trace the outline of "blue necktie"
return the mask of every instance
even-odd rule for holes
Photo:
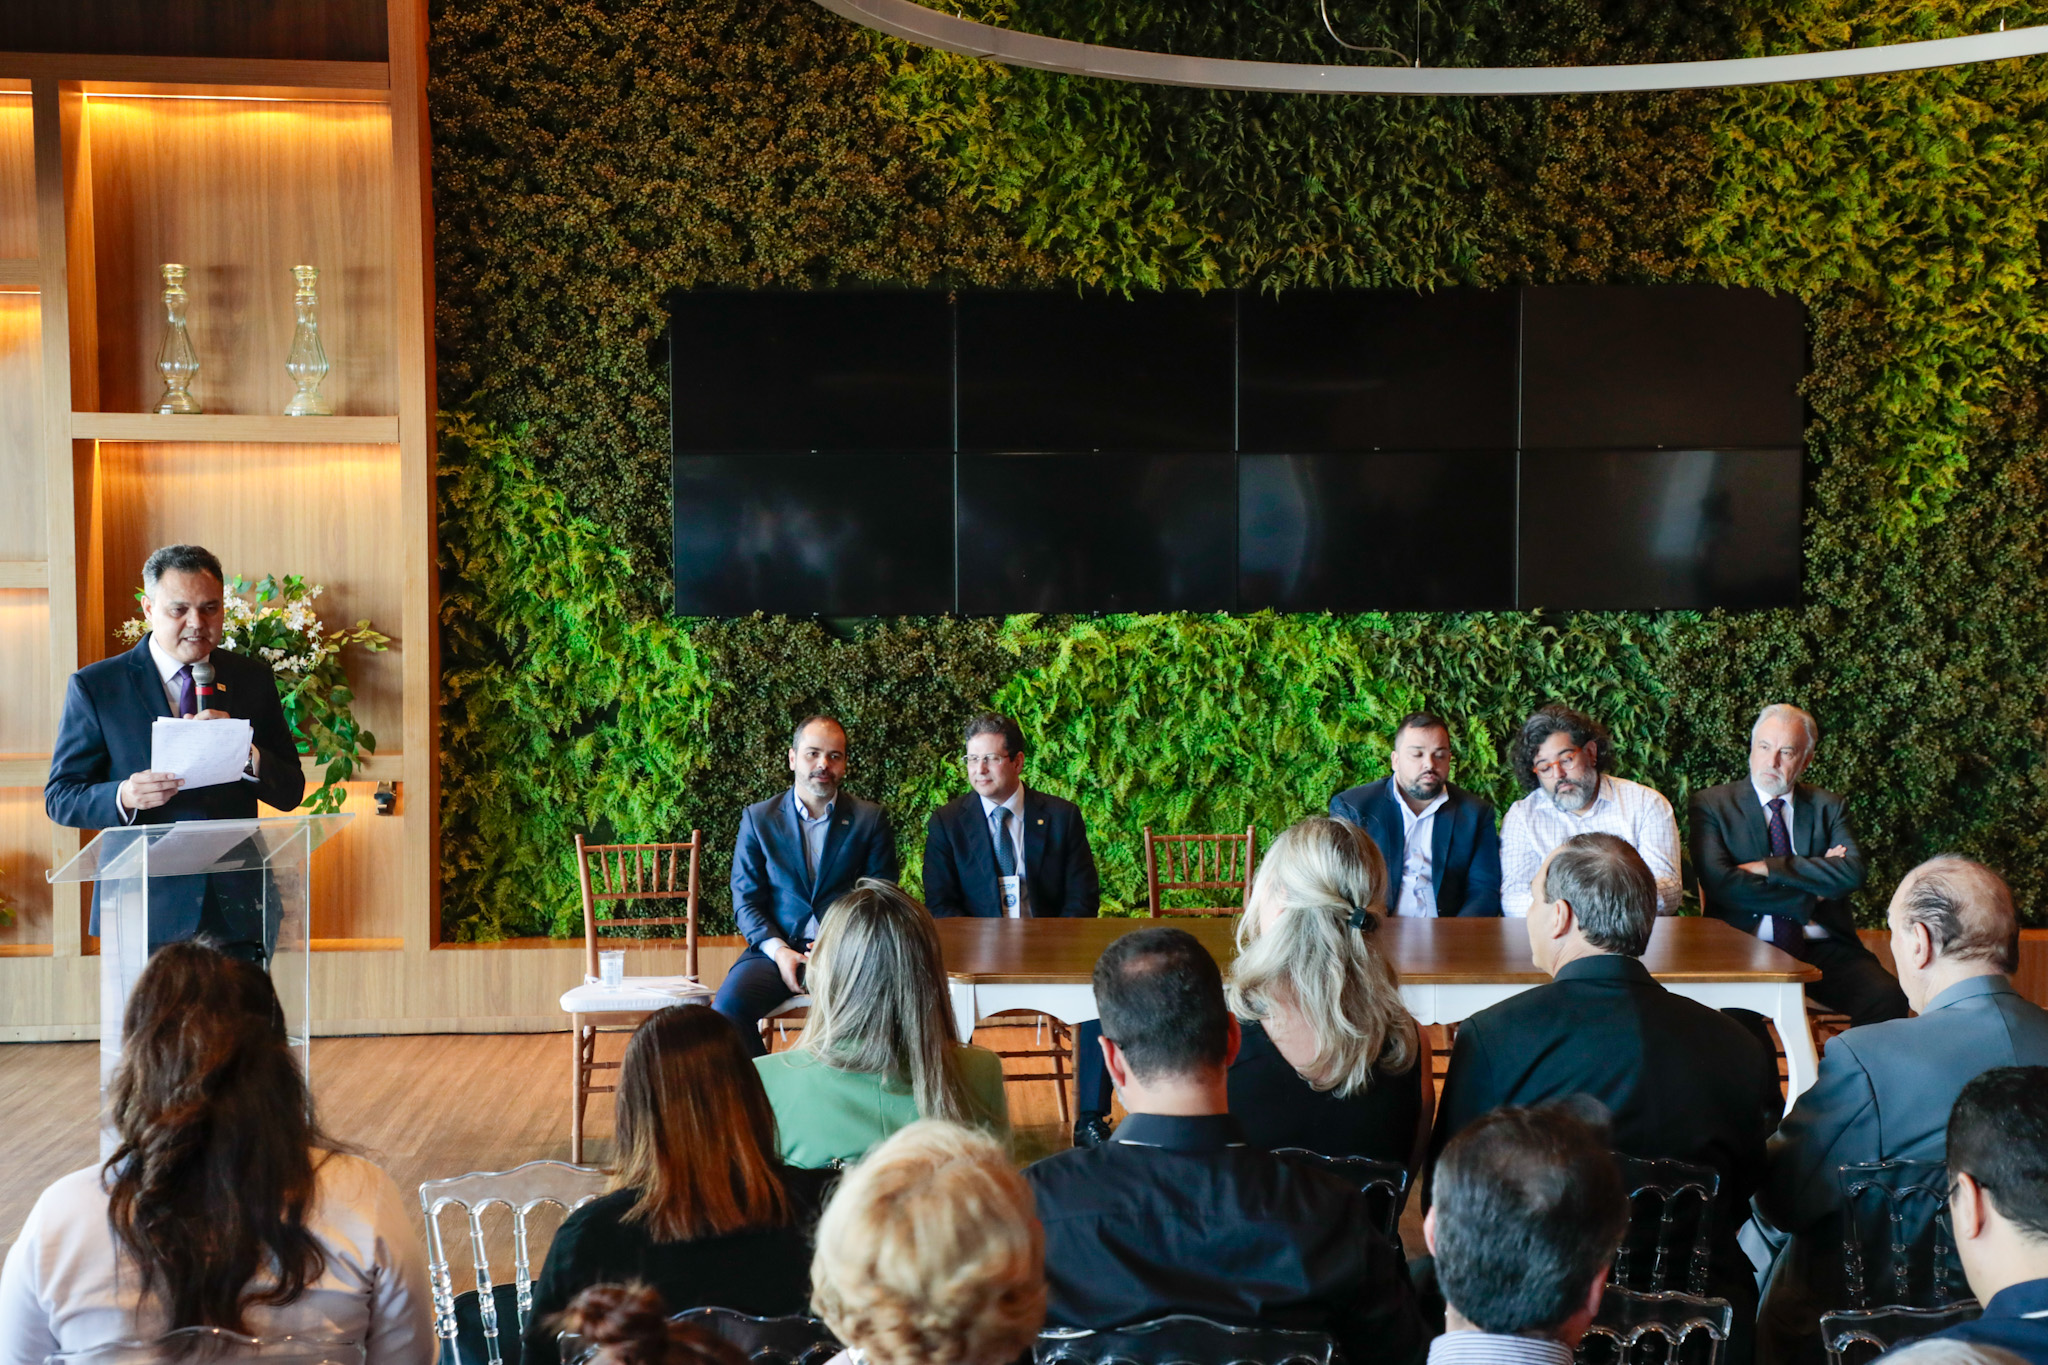
[[[1792,849],[1784,813],[1784,800],[1781,796],[1770,801],[1766,807],[1770,812],[1768,828],[1769,856],[1775,858],[1792,857]],[[1770,915],[1774,946],[1795,957],[1802,957],[1804,940],[1803,929],[1799,922],[1783,916]]]
[[[995,847],[997,868],[1000,876],[1007,877],[1016,875],[1015,848],[1009,832],[1010,810],[1006,807],[997,807],[993,813],[995,821]]]

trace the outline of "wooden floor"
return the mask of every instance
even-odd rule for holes
[[[568,1159],[568,1038],[562,1033],[333,1038],[313,1040],[310,1065],[321,1120],[333,1135],[364,1150],[411,1196],[422,1181],[477,1170],[505,1169],[534,1159]],[[12,1243],[37,1195],[51,1180],[97,1160],[97,1043],[0,1044],[0,1197],[0,1254]],[[1039,1082],[1008,1087],[1019,1159],[1031,1161],[1070,1143],[1051,1084]],[[600,1164],[611,1156],[611,1097],[599,1095],[590,1106],[586,1161]],[[984,1046],[1005,1047],[1028,1040],[1029,1031],[983,1028],[976,1037]],[[1014,1072],[1043,1068],[1041,1062],[1012,1060]],[[615,1057],[623,1042],[607,1039],[603,1056]]]

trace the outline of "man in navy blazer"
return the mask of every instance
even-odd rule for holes
[[[106,830],[136,824],[258,817],[258,799],[280,811],[294,810],[304,795],[305,777],[268,665],[218,649],[224,630],[225,581],[218,559],[200,546],[172,545],[154,552],[143,567],[143,610],[150,633],[130,651],[80,669],[69,680],[45,794],[47,815],[60,827]],[[266,954],[260,873],[232,873],[206,877],[159,878],[150,887],[148,950],[206,931],[237,955],[260,958]],[[150,770],[154,721],[182,714],[204,719],[246,717],[252,725],[250,768],[241,781],[185,790],[176,775]],[[204,659],[216,669],[215,697],[202,712],[189,668]],[[91,931],[101,932],[96,888]]]
[[[965,765],[972,790],[939,808],[928,820],[923,875],[927,906],[935,917],[955,916],[1032,918],[1095,917],[1099,911],[1099,879],[1080,808],[1072,802],[1024,787],[1020,777],[1026,746],[1020,727],[1010,718],[986,712],[971,719],[965,729]],[[1078,1026],[1075,1043],[1077,1102],[1076,1142],[1089,1146],[1107,1135],[1112,1089],[1101,1055],[1099,1022],[1090,1020]]]
[[[720,985],[712,1007],[733,1021],[751,1055],[763,1054],[759,1021],[804,988],[802,972],[821,921],[833,902],[864,878],[894,881],[899,873],[893,837],[884,809],[840,790],[847,770],[847,736],[843,725],[829,716],[809,716],[795,728],[787,758],[793,777],[792,789],[743,810],[730,876],[734,916],[747,945]]]
[[[1391,883],[1387,899],[1391,913],[1406,917],[1499,916],[1501,912],[1501,861],[1497,826],[1490,803],[1447,782],[1452,755],[1448,724],[1430,713],[1416,712],[1403,719],[1394,736],[1390,777],[1342,791],[1330,799],[1329,814],[1363,827],[1383,852]]]
[[[1768,1175],[1755,1197],[1756,1225],[1745,1234],[1753,1252],[1772,1256],[1757,1333],[1762,1365],[1822,1362],[1819,1314],[1846,1305],[1840,1167],[1884,1161],[1944,1162],[1950,1112],[1968,1082],[1990,1068],[2048,1065],[2048,1013],[2019,994],[2009,978],[2018,965],[2018,930],[2011,889],[1995,871],[1967,858],[1944,854],[1913,869],[1898,886],[1888,908],[1892,953],[1905,999],[1917,1014],[1850,1029],[1828,1042],[1815,1084],[1800,1095],[1769,1145]]]

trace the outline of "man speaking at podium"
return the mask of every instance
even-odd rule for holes
[[[61,826],[92,830],[199,820],[257,818],[259,798],[279,811],[291,811],[303,798],[305,780],[268,665],[218,649],[224,626],[225,579],[218,558],[199,546],[171,545],[153,552],[143,568],[143,609],[149,632],[133,649],[77,671],[69,681],[44,799],[50,820]],[[233,955],[259,961],[266,955],[261,873],[161,878],[149,890],[148,950],[206,932]],[[153,727],[158,718],[248,719],[254,739],[242,780],[186,790],[180,776],[151,770]],[[91,932],[100,933],[97,886]]]

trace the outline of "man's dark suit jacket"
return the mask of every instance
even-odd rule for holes
[[[861,877],[893,881],[899,875],[893,836],[883,807],[841,791],[837,797],[816,880],[807,874],[803,837],[794,812],[792,790],[785,789],[776,796],[743,809],[729,883],[737,926],[752,949],[775,937],[802,951],[811,941],[803,931],[813,915],[820,916]]]
[[[1406,1265],[1397,1246],[1378,1232],[1365,1197],[1352,1185],[1249,1147],[1231,1116],[1174,1117],[1138,1113],[1125,1119],[1108,1143],[1058,1153],[1026,1168],[1044,1231],[1049,1325],[1104,1329],[1185,1312],[1236,1325],[1254,1324],[1329,1332],[1352,1365],[1418,1365],[1427,1348]]]
[[[173,715],[146,637],[125,653],[78,670],[69,681],[45,792],[46,812],[54,824],[70,828],[107,830],[125,825],[118,801],[119,784],[133,774],[150,770],[153,721]],[[134,823],[151,825],[194,820],[258,818],[258,799],[279,811],[291,812],[304,796],[305,780],[296,747],[281,708],[272,671],[264,664],[216,648],[210,656],[222,691],[212,708],[251,722],[253,743],[261,753],[258,782],[241,781],[181,791],[164,805],[136,813]],[[206,878],[163,878],[150,890],[151,942],[163,943],[188,938],[199,929]],[[99,932],[97,887],[91,932]]]
[[[1069,801],[1024,787],[1023,798],[1025,873],[1029,911],[1034,918],[1095,917],[1099,910],[1099,879],[1079,806]],[[985,817],[980,796],[971,791],[936,810],[928,820],[923,872],[927,907],[934,916],[1002,917],[1003,912],[992,828]]]
[[[1502,875],[1498,833],[1492,806],[1477,796],[1446,783],[1447,800],[1432,819],[1432,877],[1439,916],[1500,916]],[[1388,864],[1389,908],[1398,913],[1405,856],[1405,824],[1394,803],[1400,801],[1391,777],[1340,792],[1329,801],[1329,813],[1363,827],[1380,849]]]
[[[1852,834],[1842,798],[1818,788],[1796,783],[1793,793],[1792,834],[1799,856],[1769,858],[1769,819],[1749,778],[1694,792],[1690,802],[1692,861],[1705,898],[1705,912],[1753,935],[1763,915],[1776,914],[1801,923],[1820,923],[1836,938],[1858,944],[1848,896],[1865,881],[1866,865]],[[1763,861],[1769,870],[1764,879],[1738,870],[1739,863]],[[1845,857],[1826,858],[1826,849],[1845,845]]]
[[[2048,1064],[2048,1012],[2024,999],[2004,976],[1988,975],[1961,980],[1934,997],[1922,1015],[1849,1029],[1828,1042],[1815,1084],[1797,1099],[1769,1147],[1768,1177],[1756,1196],[1757,1213],[1792,1239],[1777,1254],[1765,1293],[1763,1341],[1774,1359],[1821,1358],[1816,1331],[1821,1312],[1844,1305],[1839,1167],[1887,1160],[1944,1162],[1948,1114],[1965,1085],[1984,1071],[2000,1067]]]
[[[1565,963],[1551,983],[1529,989],[1464,1021],[1458,1031],[1439,1103],[1433,1155],[1472,1120],[1501,1105],[1529,1105],[1583,1093],[1609,1110],[1613,1149],[1640,1158],[1673,1158],[1712,1167],[1721,1174],[1720,1212],[1712,1269],[1713,1292],[1753,1307],[1757,1299],[1753,1273],[1733,1239],[1765,1171],[1765,1143],[1781,1106],[1774,1061],[1748,1030],[1724,1014],[1664,989],[1636,958],[1602,954]]]

